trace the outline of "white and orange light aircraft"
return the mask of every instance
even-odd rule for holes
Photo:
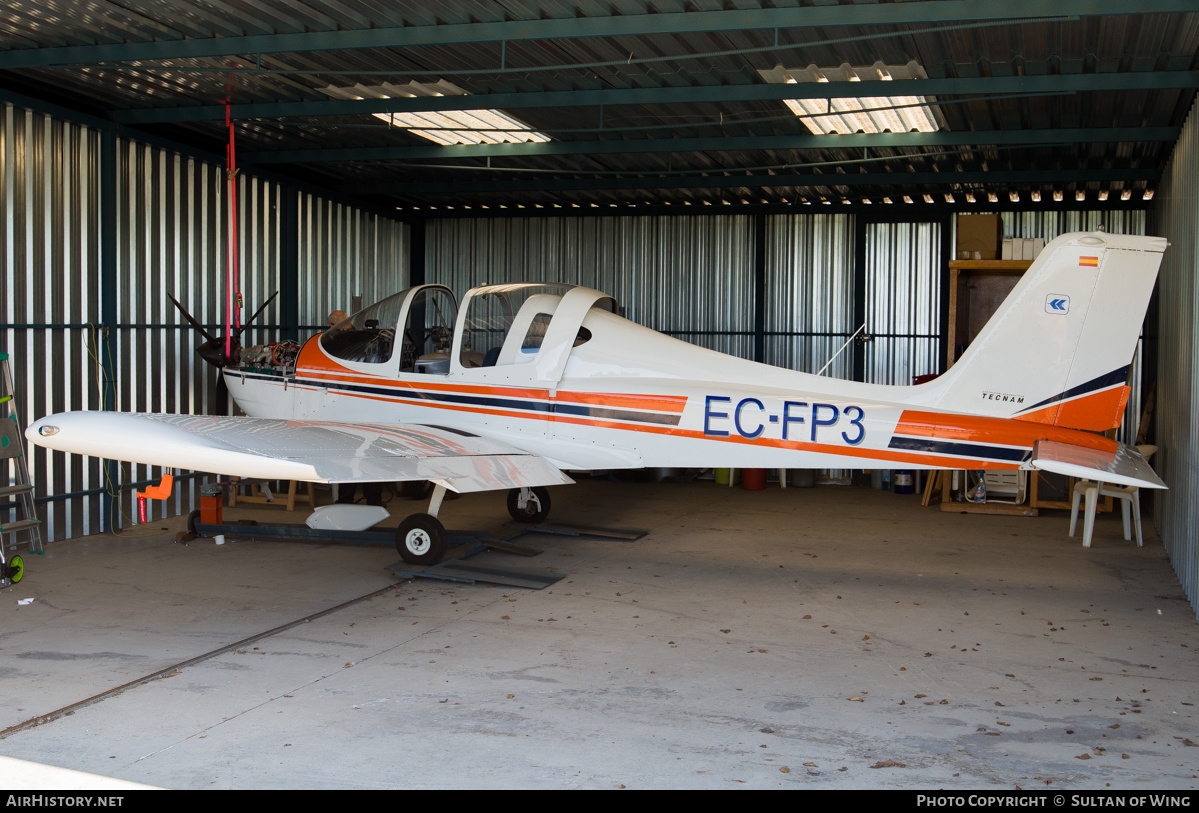
[[[335,483],[428,480],[436,485],[428,513],[410,515],[397,530],[397,548],[406,562],[427,564],[441,560],[448,536],[436,516],[446,489],[461,492],[509,489],[508,510],[519,520],[542,521],[550,508],[546,486],[571,483],[564,471],[658,467],[1041,469],[1105,482],[1153,488],[1166,487],[1136,450],[1096,433],[1119,426],[1128,394],[1126,377],[1166,243],[1165,239],[1099,233],[1066,234],[1050,242],[957,363],[938,379],[916,386],[887,386],[824,378],[731,357],[673,339],[617,316],[613,299],[594,289],[556,284],[491,285],[470,290],[459,307],[448,287],[427,284],[394,294],[305,343],[293,366],[244,365],[223,369],[230,393],[248,417],[72,412],[45,417],[27,428],[28,440],[48,448],[118,460],[246,477]]]

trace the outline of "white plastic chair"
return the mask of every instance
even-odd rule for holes
[[[1076,530],[1080,501],[1085,498],[1083,546],[1090,548],[1098,499],[1102,496],[1109,496],[1120,501],[1122,511],[1124,539],[1131,540],[1131,525],[1135,525],[1137,547],[1143,546],[1143,540],[1139,498],[1139,486],[1121,486],[1089,480],[1079,480],[1074,484],[1071,513],[1070,536],[1074,536]],[[1143,445],[1136,447],[1147,461],[1157,449],[1154,445]]]

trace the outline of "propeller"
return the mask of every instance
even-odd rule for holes
[[[241,349],[240,336],[265,310],[278,295],[277,290],[245,323],[232,332],[229,344],[229,358],[225,355],[225,336],[211,334],[193,317],[175,297],[168,293],[168,297],[183,316],[206,340],[196,348],[196,353],[207,363],[219,369],[236,362]],[[228,404],[228,391],[223,375],[218,375],[216,394],[216,405],[218,413],[226,413]]]
[[[226,358],[225,351],[225,340],[223,336],[215,336],[209,333],[184,307],[176,298],[169,294],[169,298],[187,321],[201,334],[205,337],[206,341],[197,347],[196,352],[206,362],[218,368],[224,368],[231,360],[235,361],[241,348],[239,339],[243,331],[249,327],[265,310],[278,295],[277,291],[262,304],[260,308],[240,327],[233,332],[230,344],[230,358]]]

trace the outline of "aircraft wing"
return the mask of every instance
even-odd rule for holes
[[[49,416],[29,426],[25,434],[31,442],[48,448],[116,460],[252,478],[334,483],[428,480],[461,492],[566,484],[574,482],[546,460],[503,443],[449,428],[411,424],[368,424],[233,417],[79,411]]]
[[[1146,488],[1163,489],[1167,487],[1136,448],[1119,443],[1114,451],[1098,450],[1065,443],[1041,440],[1034,447],[1031,463],[1032,468],[1105,483]]]

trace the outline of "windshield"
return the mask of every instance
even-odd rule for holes
[[[332,327],[321,336],[321,345],[331,356],[351,362],[380,364],[392,360],[395,340],[395,330],[399,317],[399,312],[408,291],[403,291],[378,302],[358,312]]]

